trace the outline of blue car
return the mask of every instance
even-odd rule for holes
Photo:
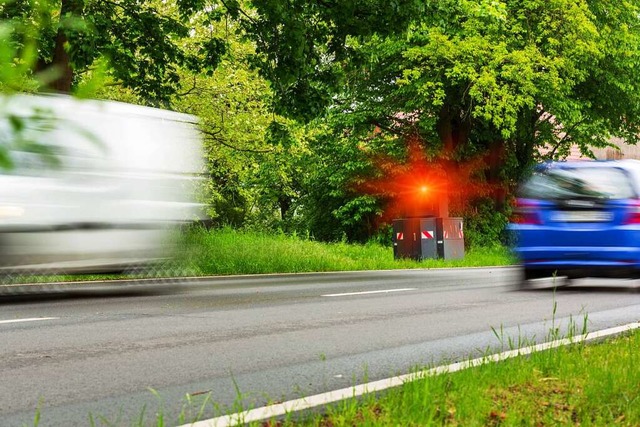
[[[616,161],[596,161],[552,162],[540,165],[535,170],[531,177],[522,184],[519,190],[513,219],[509,226],[515,237],[515,252],[522,264],[524,276],[520,284],[524,288],[534,279],[554,276],[567,278],[557,283],[562,285],[569,284],[571,279],[589,277],[617,277],[640,278],[640,161],[632,160]]]

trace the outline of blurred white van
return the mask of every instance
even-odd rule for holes
[[[196,200],[197,183],[204,168],[196,117],[169,111],[109,101],[81,100],[63,96],[40,96],[16,95],[0,100],[0,143],[13,166],[0,169],[0,269],[24,269],[29,271],[90,272],[122,271],[131,266],[147,263],[167,257],[169,236],[176,226],[199,218],[200,206]]]

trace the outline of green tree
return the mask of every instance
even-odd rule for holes
[[[254,1],[255,16],[245,18],[245,24],[257,42],[258,62],[264,74],[273,82],[282,111],[296,117],[324,115],[328,110],[315,107],[313,92],[323,93],[324,105],[342,108],[350,123],[365,125],[355,131],[371,132],[373,125],[398,133],[419,135],[429,144],[439,144],[454,150],[462,144],[484,140],[513,144],[513,152],[525,152],[520,161],[529,160],[535,148],[549,143],[553,154],[560,153],[569,143],[577,143],[586,150],[589,145],[604,144],[612,134],[635,142],[638,137],[638,65],[640,27],[637,19],[640,3],[633,1],[611,3],[603,0],[483,0],[403,2],[362,1],[330,2],[292,0],[285,2]]]
[[[198,15],[192,23],[193,29],[186,50],[194,50],[200,44],[212,38],[224,40],[226,51],[215,70],[195,71],[184,66],[181,70],[182,88],[171,97],[171,104],[175,109],[197,115],[203,132],[205,152],[208,163],[206,189],[206,200],[210,207],[208,212],[214,225],[243,226],[257,219],[273,216],[274,206],[265,200],[264,193],[272,190],[269,182],[258,178],[263,169],[274,170],[277,144],[265,138],[272,122],[280,119],[272,113],[270,106],[272,94],[268,84],[250,64],[249,58],[255,51],[253,43],[244,39],[240,30],[233,21],[226,19],[213,25],[208,25],[206,15]],[[281,158],[286,162],[286,155]]]
[[[371,144],[380,154],[393,153],[411,141],[417,141],[429,156],[450,168],[450,175],[457,176],[472,159],[479,159],[480,170],[473,179],[514,183],[536,159],[564,157],[574,143],[588,156],[590,147],[608,145],[612,136],[623,137],[629,144],[638,142],[640,117],[640,28],[639,1],[611,2],[603,0],[445,0],[401,3],[372,1],[318,2],[291,0],[287,2],[254,2],[257,15],[247,19],[257,41],[260,65],[280,96],[279,110],[295,118],[330,117],[334,136],[323,141],[335,150],[342,144],[347,131],[352,144]],[[360,196],[353,194],[341,206],[351,206]],[[353,170],[352,178],[364,170],[364,165]],[[266,36],[268,30],[276,29],[273,40]],[[391,19],[388,7],[399,9]],[[373,211],[366,204],[361,213]],[[340,169],[349,175],[347,165]]]
[[[254,0],[244,4],[233,1],[224,2],[231,14],[240,22],[248,36],[256,43],[256,54],[252,61],[273,85],[276,112],[303,121],[310,120],[324,113],[332,103],[333,94],[341,88],[344,61],[350,57],[351,49],[349,39],[353,37],[367,37],[373,34],[397,34],[403,32],[410,18],[419,14],[425,9],[422,0],[400,0],[394,1],[366,0]]]
[[[225,49],[224,40],[214,37],[199,41],[198,45],[186,50],[184,40],[189,40],[192,19],[197,16],[200,22],[212,25],[220,20],[224,14],[224,9],[213,4],[207,7],[205,0],[171,0],[167,1],[119,0],[106,1],[98,0],[14,0],[0,3],[0,19],[13,22],[19,31],[13,42],[18,46],[25,46],[32,35],[37,34],[38,56],[34,71],[54,73],[55,77],[48,85],[52,90],[69,93],[84,74],[91,70],[99,58],[107,58],[109,65],[107,71],[113,82],[131,90],[151,104],[167,104],[169,97],[180,88],[180,69],[184,67],[197,71],[215,69]]]
[[[255,45],[245,37],[241,27],[227,16],[216,22],[211,22],[207,13],[195,13],[190,20],[191,31],[188,39],[181,41],[181,46],[187,54],[197,54],[199,46],[212,39],[223,40],[226,49],[215,69],[196,70],[183,66],[179,68],[180,88],[168,99],[173,109],[198,116],[203,134],[205,153],[208,162],[205,200],[209,205],[208,211],[212,224],[239,226],[256,225],[263,227],[290,229],[298,192],[296,188],[299,171],[296,163],[304,144],[299,144],[300,135],[294,123],[273,113],[273,93],[268,83],[253,66],[252,59],[255,54]],[[101,95],[107,97],[139,103],[145,101],[126,88],[109,86]],[[168,16],[179,15],[178,9],[162,5],[161,11]]]

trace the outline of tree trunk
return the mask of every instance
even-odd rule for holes
[[[291,200],[289,197],[285,196],[280,196],[278,199],[278,204],[280,209],[281,219],[284,220],[288,218],[289,213],[291,206]]]
[[[519,180],[523,177],[523,173],[527,171],[532,161],[536,144],[536,135],[538,122],[540,119],[542,113],[533,109],[532,110],[523,112],[519,118],[520,122],[518,128],[522,129],[522,131],[514,142],[516,159],[521,173],[514,177]]]
[[[487,182],[490,187],[495,207],[498,211],[503,211],[505,206],[507,191],[505,184],[502,182],[500,174],[505,164],[506,147],[504,140],[497,140],[490,144],[489,149],[485,157],[486,170],[485,174]]]
[[[468,140],[471,128],[471,123],[469,119],[461,117],[459,108],[446,103],[440,110],[436,127],[443,149],[441,155],[441,162],[445,169],[445,174],[458,175],[459,171],[459,166],[454,159],[454,155],[457,149]],[[438,216],[449,217],[449,202],[456,199],[455,194],[452,193],[453,188],[448,188],[447,194],[439,198],[437,209]],[[449,184],[452,178],[448,178]],[[451,201],[452,195],[454,196]]]
[[[443,146],[443,157],[450,158],[460,145],[467,141],[471,128],[470,120],[460,116],[460,111],[455,107],[445,103],[441,109],[438,116],[438,120],[436,126],[439,137]]]
[[[67,93],[71,92],[74,74],[71,58],[68,51],[68,44],[69,40],[66,33],[69,19],[77,19],[81,17],[83,10],[84,0],[62,0],[60,12],[60,22],[56,36],[53,57],[50,67],[54,67],[57,77],[50,85],[50,88],[58,92]]]

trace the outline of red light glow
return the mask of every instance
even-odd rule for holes
[[[491,188],[479,174],[487,168],[485,158],[480,157],[469,161],[461,162],[445,159],[428,159],[422,147],[416,142],[410,142],[407,148],[407,160],[402,162],[386,157],[379,156],[372,159],[378,172],[377,177],[363,181],[354,187],[359,193],[374,195],[387,201],[384,213],[380,219],[384,224],[395,218],[433,216],[448,216],[449,203],[458,213],[471,199],[491,194]]]

